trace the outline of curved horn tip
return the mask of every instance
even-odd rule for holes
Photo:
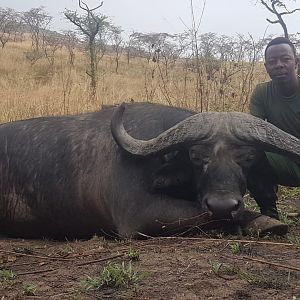
[[[125,111],[126,104],[127,103],[123,102],[117,106],[116,107],[113,113],[113,119],[119,117],[119,116],[123,116],[124,111]]]
[[[124,102],[117,106],[113,112],[110,124],[111,130],[112,133],[115,138],[117,135],[117,128],[123,126],[122,124],[122,120],[125,109],[126,103]]]
[[[127,103],[123,102],[118,106],[118,110],[121,110],[123,112],[125,110],[126,104]]]

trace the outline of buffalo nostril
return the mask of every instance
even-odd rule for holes
[[[234,218],[238,213],[240,210],[242,206],[242,202],[241,200],[231,196],[232,197],[226,197],[223,195],[219,195],[215,196],[214,194],[214,197],[208,197],[204,199],[202,205],[203,205],[203,209],[211,213],[214,217],[219,219],[224,218]]]

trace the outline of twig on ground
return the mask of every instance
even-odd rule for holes
[[[88,250],[81,253],[74,253],[69,255],[70,258],[75,259],[73,258],[78,258],[92,255],[96,254],[100,252],[104,252],[107,251],[103,248],[99,249],[100,248],[96,248],[94,249]]]
[[[300,268],[295,267],[281,264],[277,263],[270,262],[260,259],[258,259],[250,257],[242,256],[243,259],[245,259],[261,263],[271,265],[277,267],[283,268],[285,269],[292,270],[300,272]]]
[[[287,246],[295,246],[294,244],[290,243],[284,243],[267,241],[247,240],[239,239],[235,239],[211,238],[204,238],[184,237],[178,237],[174,236],[166,237],[154,237],[139,233],[140,235],[148,238],[157,239],[161,239],[188,240],[200,241],[213,242],[235,242],[246,243],[263,244],[268,245]]]
[[[300,272],[300,268],[295,267],[282,264],[276,263],[271,262],[263,260],[264,259],[259,259],[246,256],[238,256],[234,257],[225,255],[227,257],[232,259],[247,260],[248,260],[261,263],[264,264],[266,264],[277,267],[295,271]]]
[[[74,261],[75,259],[60,258],[56,257],[42,256],[30,254],[21,253],[13,251],[3,250],[0,249],[0,252],[14,255],[18,256],[22,256],[31,257],[39,259],[43,259],[63,261]]]
[[[43,273],[55,271],[55,269],[51,269],[53,268],[49,269],[43,270],[32,271],[20,273],[16,273],[17,276],[26,275],[34,274]]]
[[[90,261],[77,264],[75,265],[78,266],[82,266],[90,264],[92,264],[105,261],[113,259],[124,256],[124,254],[120,254],[116,255],[100,259]]]
[[[12,267],[16,267],[29,265],[38,264],[44,265],[48,263],[43,263],[42,261],[42,263],[38,261],[34,261],[36,262],[20,263],[16,263],[16,264],[12,262],[8,265],[9,264],[2,265],[1,264],[0,269],[3,269]]]

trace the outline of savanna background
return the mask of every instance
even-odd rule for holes
[[[263,64],[264,47],[273,36],[265,36],[255,40],[250,34],[220,35],[212,32],[202,33],[199,28],[201,21],[192,14],[192,25],[183,32],[177,34],[133,32],[128,36],[124,36],[122,28],[101,13],[101,7],[90,7],[80,1],[77,12],[66,9],[64,15],[74,26],[74,30],[55,32],[51,27],[52,17],[44,7],[35,7],[28,11],[18,12],[12,8],[0,7],[0,96],[1,102],[0,123],[48,115],[76,114],[100,109],[123,102],[144,101],[189,108],[196,111],[247,111],[251,92],[257,83],[268,80]],[[150,238],[143,241],[115,241],[96,237],[87,241],[63,241],[7,239],[0,239],[0,299],[214,299],[300,299],[300,254],[299,189],[280,188],[280,206],[281,221],[290,224],[290,233],[285,237],[260,237],[258,233],[246,238],[213,232],[204,233],[200,231],[193,237]],[[284,1],[260,1],[272,8],[275,19],[288,10]],[[300,51],[300,33],[290,33],[285,22],[281,21],[282,34],[289,36]],[[245,201],[250,208],[257,209],[247,194]],[[193,13],[193,1],[190,9]]]
[[[264,47],[273,36],[265,36],[256,40],[249,34],[237,34],[233,36],[219,35],[212,32],[204,33],[200,31],[201,19],[197,20],[193,17],[190,28],[178,34],[133,32],[129,35],[125,35],[121,27],[111,21],[109,17],[101,14],[101,6],[88,8],[83,2],[77,11],[64,10],[64,16],[75,29],[58,32],[51,30],[52,16],[48,14],[45,7],[36,7],[28,11],[18,12],[9,8],[0,8],[0,80],[2,109],[0,115],[1,122],[47,115],[72,114],[99,109],[103,105],[117,104],[125,101],[143,101],[158,102],[176,106],[187,107],[200,112],[209,110],[226,111],[232,110],[247,111],[249,98],[255,85],[268,79],[263,66],[263,55]],[[300,43],[299,33],[289,33],[290,38],[299,49]]]

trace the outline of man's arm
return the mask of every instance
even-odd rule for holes
[[[259,84],[254,90],[251,96],[250,100],[250,104],[249,109],[250,107],[250,114],[264,120],[266,119],[266,114],[265,109],[264,98],[262,90],[262,88]]]

